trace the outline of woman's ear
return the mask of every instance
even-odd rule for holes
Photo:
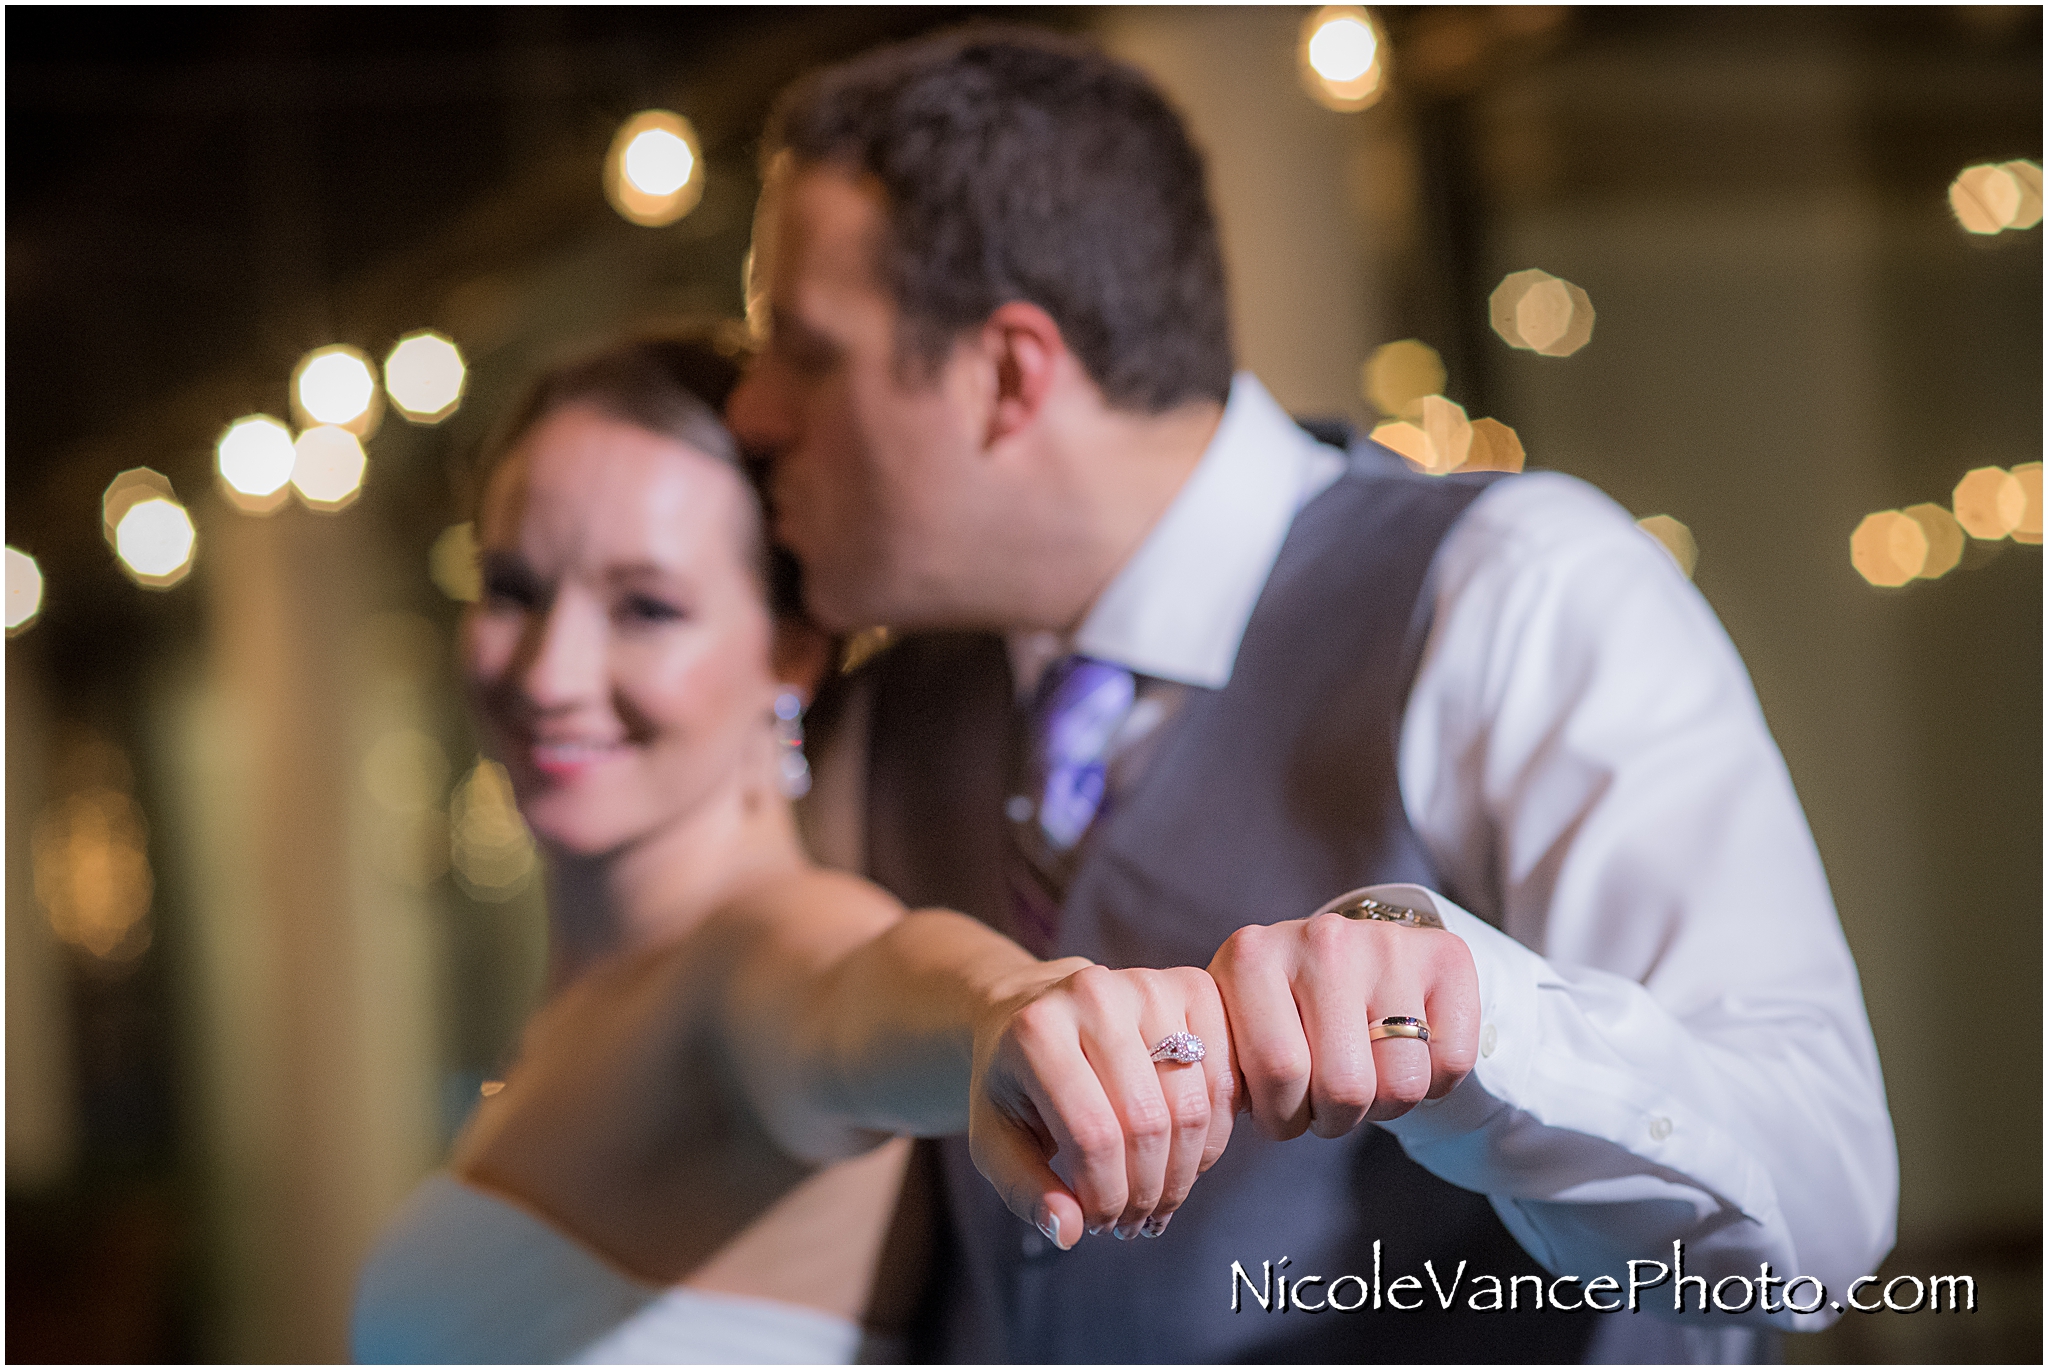
[[[833,665],[835,638],[807,621],[782,616],[775,623],[772,650],[772,666],[775,677],[797,692],[807,707]]]

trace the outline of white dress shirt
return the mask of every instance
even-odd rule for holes
[[[1518,1242],[1553,1273],[1625,1278],[1629,1259],[1671,1261],[1673,1240],[1683,1240],[1685,1275],[1815,1276],[1835,1303],[1891,1249],[1896,1211],[1896,1149],[1859,984],[1803,814],[1739,657],[1704,599],[1629,515],[1588,485],[1558,473],[1530,473],[1484,491],[1439,546],[1428,586],[1434,615],[1403,720],[1397,774],[1406,814],[1445,882],[1471,905],[1405,886],[1390,893],[1431,902],[1472,951],[1482,991],[1481,1060],[1458,1091],[1387,1125],[1417,1162],[1452,1183],[1485,1194]],[[1219,429],[1188,483],[1077,629],[1071,648],[1149,675],[1214,689],[1228,682],[1240,640],[1296,512],[1340,474],[1344,458],[1297,427],[1252,376],[1238,376]],[[1689,1315],[1661,1328],[1645,1315],[1673,1316],[1670,1284],[1642,1295],[1643,1314],[1603,1318],[1596,1357],[1713,1359],[1742,1354],[1742,1324],[1817,1330],[1839,1312]],[[1049,647],[1018,638],[1011,656],[1028,673]]]

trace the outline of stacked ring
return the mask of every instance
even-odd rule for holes
[[[1376,1041],[1391,1038],[1410,1038],[1426,1043],[1430,1040],[1430,1031],[1425,1021],[1417,1017],[1402,1015],[1384,1017],[1371,1027],[1368,1034],[1369,1040]]]
[[[1206,1054],[1205,1045],[1200,1037],[1190,1032],[1182,1031],[1170,1034],[1153,1047],[1149,1057],[1153,1061],[1159,1063],[1193,1064],[1204,1060]]]

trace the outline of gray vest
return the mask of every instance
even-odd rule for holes
[[[1399,727],[1425,623],[1424,580],[1437,545],[1489,478],[1420,478],[1365,444],[1348,471],[1298,515],[1251,619],[1227,687],[1191,691],[1131,792],[1114,794],[1096,824],[1062,910],[1057,950],[1114,967],[1204,965],[1237,926],[1296,918],[1357,885],[1406,881],[1442,888],[1402,809],[1395,767]],[[1367,1126],[1344,1139],[1271,1142],[1241,1115],[1229,1147],[1158,1240],[1091,1237],[1062,1254],[1009,1213],[971,1164],[963,1137],[935,1144],[944,1219],[918,1352],[941,1361],[1577,1361],[1592,1330],[1585,1315],[1468,1311],[1473,1275],[1540,1275],[1481,1196],[1452,1186],[1412,1163],[1389,1133]],[[1007,927],[1005,796],[1017,739],[1006,653],[994,635],[938,634],[904,639],[875,664],[868,803],[869,873],[912,906],[949,906]],[[1372,1281],[1376,1238],[1385,1285],[1430,1261],[1447,1286],[1462,1259],[1466,1277],[1448,1313],[1425,1281],[1421,1310],[1280,1311],[1263,1263],[1290,1277],[1324,1276],[1311,1301],[1344,1274]],[[1346,1282],[1336,1301],[1351,1304],[1358,1287]],[[1252,1278],[1252,1293],[1233,1274],[1233,1261]]]

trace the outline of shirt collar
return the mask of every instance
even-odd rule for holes
[[[1087,613],[1069,645],[1048,634],[1012,634],[1011,660],[1020,691],[1028,690],[1048,660],[1066,649],[1124,666],[1136,673],[1210,689],[1227,685],[1244,631],[1298,510],[1342,473],[1345,457],[1301,430],[1251,373],[1235,376],[1220,424],[1198,463],[1168,508]]]

